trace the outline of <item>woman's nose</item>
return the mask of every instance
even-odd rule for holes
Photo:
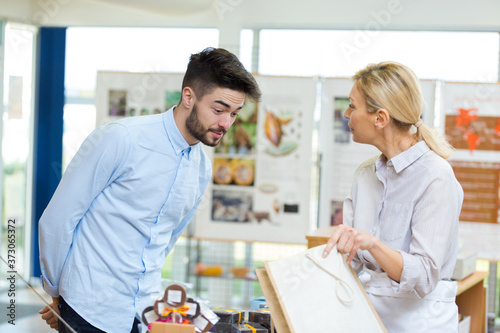
[[[349,106],[344,113],[344,118],[349,119],[350,119],[351,110]]]

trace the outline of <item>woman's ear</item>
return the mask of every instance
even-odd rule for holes
[[[189,109],[190,107],[194,102],[193,98],[195,97],[194,92],[191,87],[184,87],[182,91],[182,97],[181,101],[184,107]]]
[[[385,109],[381,109],[383,108],[379,109],[375,112],[376,117],[375,118],[375,126],[379,128],[383,128],[389,124],[390,120],[390,116],[388,111]]]

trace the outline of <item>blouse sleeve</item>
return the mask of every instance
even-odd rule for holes
[[[428,294],[434,289],[441,278],[441,269],[450,253],[458,253],[458,224],[463,198],[463,190],[454,175],[450,166],[432,170],[434,176],[415,204],[411,224],[412,238],[408,252],[400,251],[403,257],[404,264],[400,282],[398,288],[400,292],[416,291],[419,296],[423,297]]]

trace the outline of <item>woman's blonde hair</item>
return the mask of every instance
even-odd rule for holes
[[[401,64],[394,62],[382,62],[378,64],[371,64],[356,73],[353,78],[366,101],[369,112],[374,112],[380,109],[384,109],[388,111],[395,125],[404,130],[408,130],[420,120],[423,111],[424,101],[420,86],[419,80],[411,69]],[[436,130],[423,124],[418,127],[414,135],[417,141],[424,140],[431,149],[445,159],[451,156],[453,148]]]

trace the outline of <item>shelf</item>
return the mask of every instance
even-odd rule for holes
[[[197,274],[196,277],[200,277],[217,278],[235,279],[239,279],[249,281],[257,281],[257,277],[255,275],[242,277],[238,277],[233,275],[228,274],[216,275],[211,275]]]

